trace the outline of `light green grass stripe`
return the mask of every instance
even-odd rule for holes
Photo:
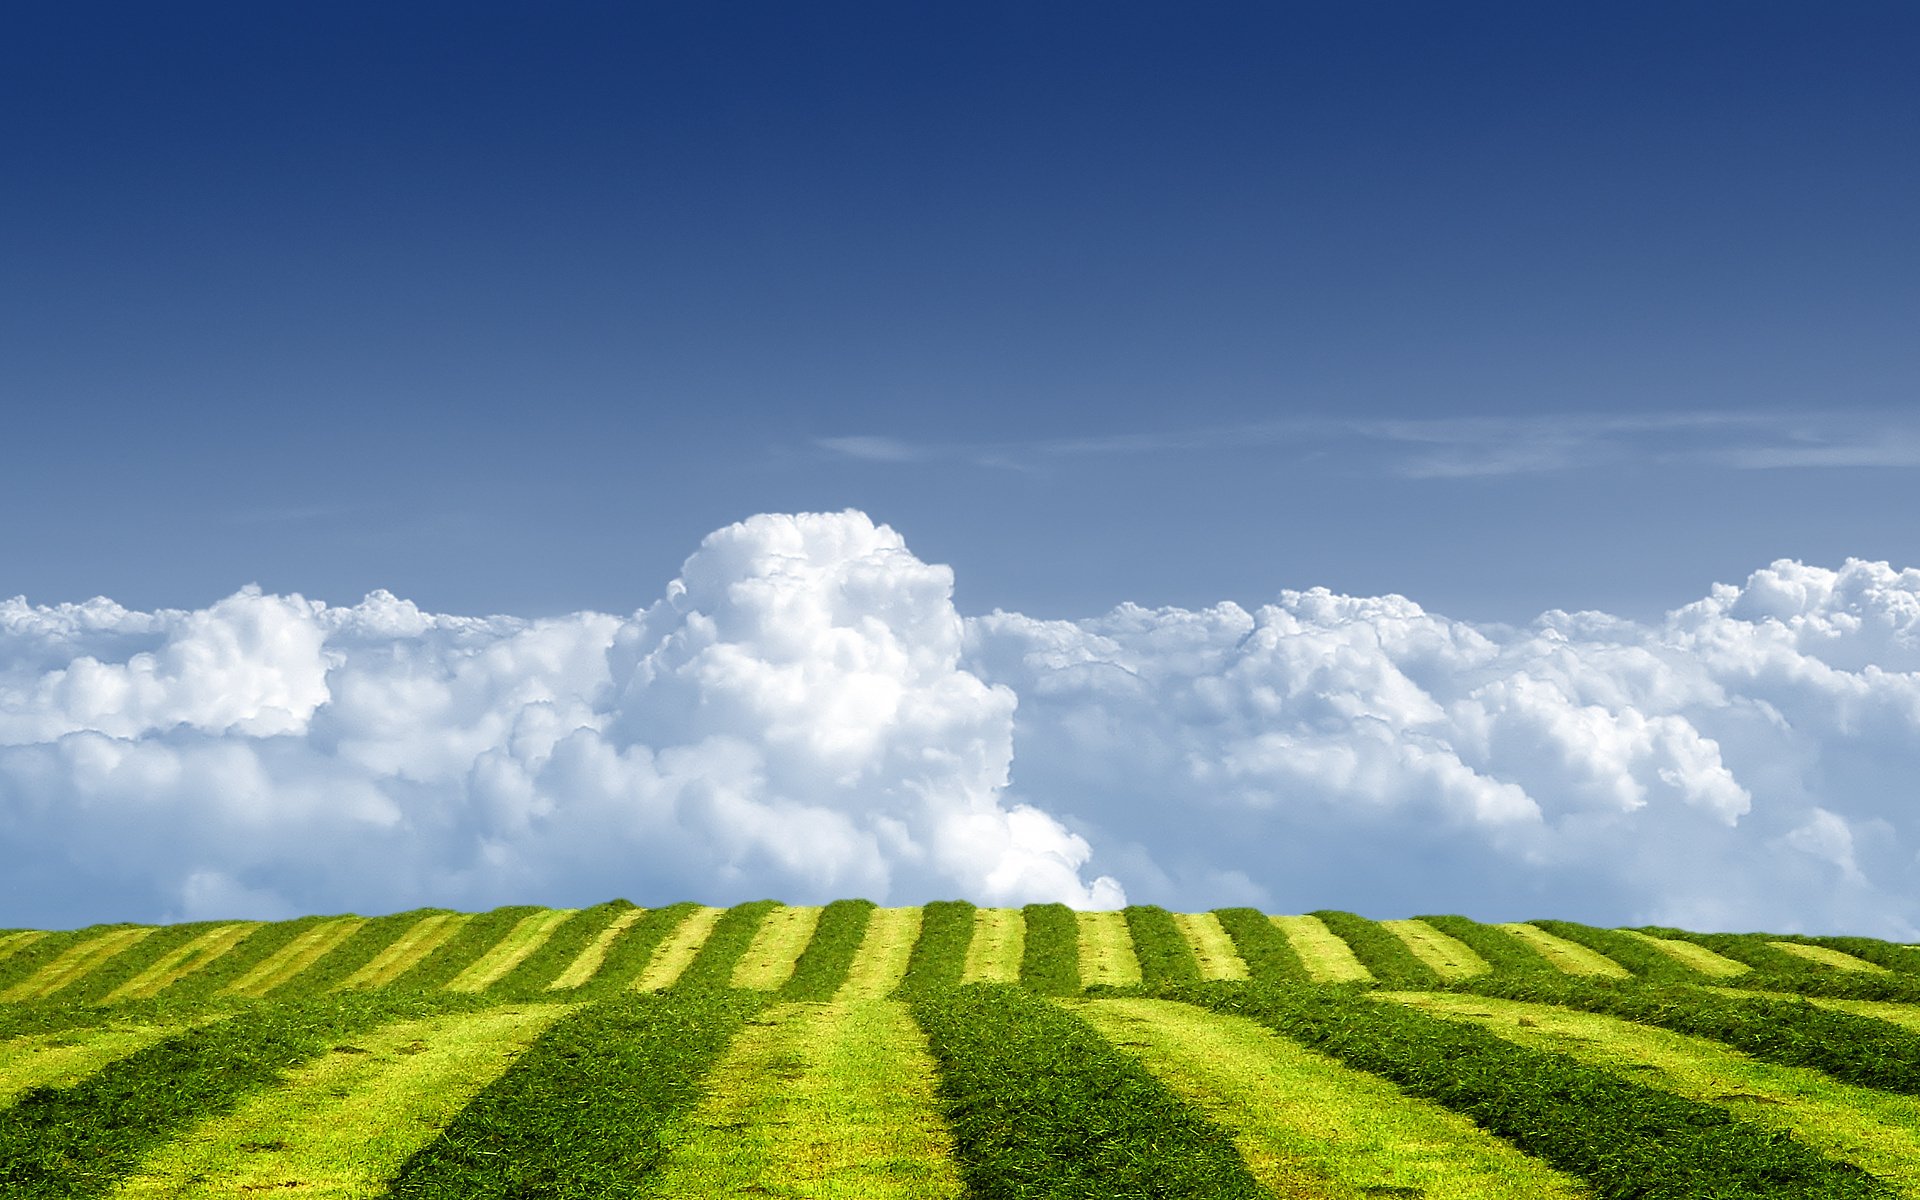
[[[1730,1111],[1743,1120],[1790,1134],[1822,1154],[1856,1165],[1896,1185],[1905,1195],[1920,1196],[1920,1099],[1841,1083],[1818,1071],[1761,1062],[1718,1043],[1616,1018],[1532,1003],[1438,993],[1383,993],[1376,996],[1479,1025],[1516,1044],[1566,1055],[1588,1065]]]
[[[261,997],[290,981],[348,938],[366,922],[363,918],[345,917],[315,925],[224,989],[227,994]]]
[[[1447,982],[1491,972],[1491,966],[1466,944],[1417,919],[1380,921],[1381,926],[1393,933],[1422,961]]]
[[[210,929],[157,961],[105,997],[107,1003],[151,997],[185,976],[204,967],[232,949],[260,926],[260,922],[237,922]]]
[[[1312,981],[1318,983],[1356,982],[1371,979],[1373,975],[1357,958],[1346,942],[1331,931],[1319,918],[1308,915],[1273,915],[1268,918],[1289,940]]]
[[[1771,941],[1767,944],[1774,948],[1797,956],[1823,966],[1839,970],[1885,974],[1892,974],[1888,968],[1829,947],[1786,941]]]
[[[690,913],[656,949],[647,966],[629,985],[632,990],[660,990],[671,986],[693,960],[725,910],[717,907],[701,906]]]
[[[1568,1200],[1587,1195],[1583,1185],[1478,1128],[1468,1117],[1405,1094],[1386,1080],[1349,1068],[1247,1020],[1170,1001],[1126,998],[1063,1002],[1116,1044],[1136,1054],[1159,1079],[1233,1133],[1236,1145],[1255,1177],[1282,1200],[1335,1197],[1350,1200],[1381,1196],[1418,1196],[1433,1200]]]
[[[501,1074],[546,1027],[576,1006],[544,1003],[393,1023],[357,1035],[354,1042],[290,1071],[281,1086],[249,1097],[232,1113],[209,1118],[150,1156],[110,1194],[117,1200],[207,1200],[260,1193],[295,1196],[305,1200],[360,1200],[377,1195],[410,1154],[424,1144],[483,1087]]]
[[[9,1104],[22,1093],[35,1087],[62,1088],[71,1086],[113,1062],[126,1057],[185,1028],[178,1025],[132,1026],[110,1025],[44,1034],[27,1035],[0,1041],[0,1108]]]
[[[835,997],[835,1002],[881,998],[893,991],[904,979],[913,946],[919,936],[923,914],[919,907],[875,908],[871,915],[859,948]]]
[[[706,1098],[691,1117],[689,1132],[654,1175],[647,1195],[665,1200],[698,1200],[726,1196],[763,1196],[802,1200],[959,1200],[963,1191],[933,1087],[936,1071],[923,1036],[897,1001],[867,1000],[781,1004],[747,1027],[705,1081]]]
[[[799,957],[812,937],[822,910],[817,906],[783,906],[770,911],[734,969],[731,982],[734,987],[756,990],[778,990],[791,976]]]
[[[446,985],[448,990],[460,992],[478,992],[497,982],[537,950],[555,931],[579,910],[573,909],[553,909],[523,917],[495,946],[484,953]]]
[[[338,985],[341,989],[385,986],[415,966],[453,937],[470,918],[472,914],[450,913],[435,913],[422,918]]]
[[[1082,987],[1138,985],[1141,981],[1141,972],[1124,911],[1082,911],[1075,914],[1078,927],[1078,962]]]
[[[648,909],[636,907],[623,913],[595,938],[553,982],[548,985],[548,990],[572,989],[583,986],[597,975],[603,966],[610,946],[631,926],[647,913]]]
[[[1818,1007],[1876,1019],[1920,1032],[1920,1005],[1907,1003],[1808,996],[1802,996],[1794,993],[1723,987],[1712,987],[1707,990],[1724,995],[1741,998],[1763,998],[1808,1003]]]
[[[1751,969],[1747,964],[1726,957],[1704,946],[1682,940],[1657,937],[1638,930],[1624,929],[1616,931],[1639,940],[1661,951],[1689,968],[1711,977],[1730,977],[1746,973]]]
[[[0,1002],[14,1002],[45,997],[79,980],[125,950],[155,932],[155,927],[144,926],[113,929],[69,947],[41,969],[0,994]]]
[[[34,930],[20,930],[0,935],[0,963],[14,954],[25,949],[46,936],[46,931]]]
[[[1557,970],[1569,975],[1593,975],[1620,978],[1628,977],[1631,973],[1611,959],[1590,948],[1556,936],[1531,924],[1521,923],[1503,923],[1495,926],[1511,934],[1537,951]]]
[[[1239,955],[1231,937],[1222,926],[1217,916],[1210,912],[1196,913],[1173,913],[1172,919],[1191,949],[1202,980],[1244,981],[1250,977],[1248,967]]]
[[[980,908],[975,911],[974,933],[969,945],[961,976],[961,983],[987,982],[1018,983],[1024,948],[1025,922],[1021,910],[1008,908]]]

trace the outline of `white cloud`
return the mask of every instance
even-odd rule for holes
[[[1180,909],[1248,902],[1283,911],[1337,905],[1385,915],[1418,911],[1920,935],[1919,825],[1909,783],[1920,766],[1920,572],[1850,561],[1837,571],[1781,561],[1647,626],[1595,613],[1547,613],[1525,628],[1478,627],[1426,612],[1408,599],[1291,591],[1259,609],[1121,609],[1078,622],[956,613],[949,569],[917,560],[891,529],[848,514],[757,517],[709,536],[658,601],[628,617],[589,613],[538,621],[432,615],[384,592],[343,608],[247,589],[201,611],[132,612],[104,600],[54,607],[0,602],[0,865],[13,924],[541,901],[871,897],[902,902],[959,894],[985,903],[1158,901]]]

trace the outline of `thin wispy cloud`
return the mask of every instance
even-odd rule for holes
[[[1746,470],[1920,467],[1920,424],[1887,414],[1694,411],[1632,414],[1560,414],[1520,417],[1451,417],[1420,419],[1344,419],[1316,418],[1022,441],[917,441],[882,435],[822,436],[813,446],[834,455],[875,463],[950,462],[995,469],[1032,469],[1071,459],[1202,453],[1254,449],[1291,450],[1358,464],[1364,469],[1413,479],[1459,479],[1553,473],[1627,464],[1690,465]]]

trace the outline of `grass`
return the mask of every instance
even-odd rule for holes
[[[363,918],[341,917],[312,924],[246,973],[226,986],[224,992],[233,995],[260,998],[287,984],[353,935],[366,923]]]
[[[634,907],[618,914],[585,944],[579,948],[578,952],[547,986],[549,990],[568,990],[577,989],[602,978],[603,974],[619,976],[618,970],[607,972],[611,949],[629,936],[629,931],[644,920],[663,931],[670,928],[674,919],[643,908]],[[651,941],[642,936],[635,939],[644,945],[644,952],[636,957],[642,966],[657,944],[658,937]]]
[[[1491,972],[1490,964],[1466,944],[1419,919],[1381,921],[1380,925],[1395,936],[1442,981],[1448,982]]]
[[[1244,1019],[1153,999],[1102,999],[1072,1006],[1112,1043],[1139,1055],[1153,1073],[1217,1122],[1234,1130],[1236,1145],[1258,1181],[1283,1200],[1300,1197],[1420,1196],[1432,1200],[1571,1200],[1584,1194],[1580,1184],[1477,1128],[1467,1117],[1405,1094],[1385,1080],[1352,1069]]]
[[[1352,913],[1335,910],[1320,910],[1313,913],[1331,932],[1350,947],[1354,955],[1383,986],[1417,988],[1438,986],[1442,981],[1441,975],[1414,953],[1403,940],[1376,922]]]
[[[113,1023],[82,1029],[19,1036],[0,1043],[0,1108],[29,1091],[42,1088],[55,1089],[70,1087],[109,1064],[181,1032],[181,1026]]]
[[[1635,931],[1603,929],[1574,922],[1555,920],[1535,920],[1526,924],[1560,939],[1597,952],[1626,970],[1634,977],[1652,983],[1690,984],[1702,982],[1702,972],[1693,959],[1684,956],[1676,947],[1660,944],[1669,939],[1658,939]]]
[[[1048,995],[1077,995],[1081,989],[1078,943],[1078,924],[1073,911],[1063,904],[1028,904],[1022,911],[1024,935],[1019,981],[1023,987]]]
[[[622,930],[645,913],[626,900],[615,900],[576,910],[536,948],[489,988],[489,995],[537,999],[593,945],[617,926]]]
[[[771,909],[733,970],[732,986],[773,992],[782,988],[797,967],[797,963],[815,931],[822,909],[814,906],[781,906]]]
[[[1304,963],[1292,940],[1265,914],[1250,907],[1229,907],[1215,910],[1213,914],[1223,930],[1232,938],[1236,952],[1246,967],[1250,979],[1263,982],[1305,982],[1309,977]]]
[[[1274,915],[1269,921],[1288,941],[1300,960],[1307,978],[1317,983],[1343,983],[1369,981],[1373,978],[1371,971],[1356,957],[1351,947],[1315,915]]]
[[[681,1117],[698,1102],[700,1081],[748,1017],[759,1011],[765,1000],[755,992],[702,988],[660,993],[624,992],[581,1008],[551,1027],[401,1166],[384,1194],[396,1200],[571,1200],[634,1194],[666,1155]]]
[[[417,964],[394,979],[390,987],[429,991],[444,990],[477,962],[501,945],[528,919],[552,911],[534,906],[506,906],[473,915],[463,922],[457,932]]]
[[[193,973],[206,967],[231,951],[260,927],[255,922],[234,922],[215,925],[158,959],[102,997],[104,1004],[151,998]]]
[[[1077,965],[1079,978],[1086,988],[1135,986],[1141,983],[1142,971],[1133,946],[1128,921],[1122,912],[1081,912],[1077,913]]]
[[[940,1068],[939,1095],[950,1126],[968,1196],[984,1200],[1055,1198],[1184,1197],[1229,1200],[1266,1196],[1235,1149],[1232,1137],[1081,1021],[1048,1001],[1007,985],[981,984],[952,989],[915,991],[910,1007]]]
[[[480,992],[492,987],[539,949],[577,910],[555,909],[531,913],[521,918],[498,943],[470,963],[445,986],[451,991]]]
[[[922,924],[922,911],[916,907],[874,908],[865,929],[863,939],[849,965],[845,979],[836,994],[836,999],[875,999],[892,993],[904,981],[913,951],[918,942]]]
[[[975,906],[965,901],[936,901],[923,906],[919,934],[913,945],[900,986],[901,993],[957,986],[965,966],[968,950],[974,934]]]
[[[1188,991],[1181,997],[1217,1011],[1240,1014],[1354,1067],[1388,1079],[1409,1094],[1435,1100],[1564,1172],[1582,1177],[1601,1196],[1646,1200],[1790,1197],[1889,1197],[1887,1187],[1852,1165],[1835,1162],[1769,1130],[1737,1121],[1721,1109],[1642,1085],[1558,1055],[1513,1045],[1487,1031],[1367,999],[1364,991],[1285,989],[1215,984]]]
[[[1247,965],[1238,955],[1233,941],[1213,913],[1172,913],[1173,923],[1183,938],[1193,958],[1199,978],[1205,980],[1244,980],[1250,977]]]
[[[1531,974],[1556,972],[1557,968],[1542,954],[1535,943],[1518,938],[1507,927],[1483,924],[1460,915],[1448,914],[1422,915],[1416,919],[1468,948],[1486,964],[1490,972],[1501,974]]]
[[[570,1007],[560,1004],[514,1006],[404,1020],[373,1027],[295,1068],[275,1088],[251,1094],[231,1112],[204,1120],[146,1156],[113,1192],[116,1200],[194,1200],[260,1192],[291,1192],[302,1196],[361,1197],[377,1194],[385,1180]]]
[[[786,1003],[750,1022],[709,1075],[703,1100],[685,1126],[685,1134],[649,1181],[649,1195],[667,1199],[754,1195],[806,1200],[958,1200],[962,1189],[934,1092],[935,1068],[922,1035],[897,1001],[862,1000],[831,1003]]]
[[[1141,974],[1141,984],[1149,989],[1195,983],[1200,980],[1199,967],[1189,943],[1171,913],[1158,906],[1130,906],[1123,911]]]
[[[1889,968],[1832,947],[1813,943],[1802,943],[1775,939],[1768,942],[1773,948],[1805,959],[1819,965],[1838,970],[1888,973]]]
[[[682,913],[669,934],[660,941],[642,970],[633,977],[630,987],[639,991],[663,990],[673,985],[692,962],[723,915],[724,910],[700,905]]]
[[[260,1005],[227,1019],[169,1037],[112,1062],[69,1087],[29,1089],[0,1114],[0,1192],[10,1200],[62,1200],[100,1195],[136,1168],[139,1162],[194,1124],[230,1113],[245,1097],[277,1085],[287,1071],[383,1021],[452,1006],[445,1000],[432,1007],[424,997],[401,1003],[386,997],[334,996],[324,1003]]]
[[[1606,1016],[1529,1003],[1427,993],[1397,993],[1376,995],[1454,1019],[1469,1020],[1517,1044],[1568,1055],[1574,1059],[1733,1112],[1752,1123],[1796,1137],[1819,1152],[1866,1169],[1912,1193],[1920,1190],[1920,1100],[1839,1083],[1817,1072],[1758,1061],[1715,1043]]]
[[[454,936],[467,919],[465,914],[442,911],[415,918],[405,930],[341,980],[337,986],[349,988],[386,986],[417,965]]]
[[[1526,923],[1505,923],[1496,927],[1534,948],[1553,967],[1567,975],[1588,975],[1623,978],[1631,974],[1627,968],[1591,947],[1555,935],[1535,925]]]
[[[75,983],[110,960],[156,932],[153,926],[120,926],[107,929],[70,945],[35,972],[0,993],[0,1004],[49,997]]]
[[[843,985],[870,927],[877,906],[866,900],[837,900],[821,909],[811,936],[780,991],[781,999],[799,1001],[822,1001],[830,999]]]
[[[987,982],[1017,983],[1024,955],[1024,920],[1020,910],[1007,908],[981,908],[976,910],[973,930],[960,976],[962,983]]]
[[[694,957],[670,985],[677,988],[724,988],[731,982],[734,972],[763,924],[779,906],[772,899],[737,904],[722,912]]]
[[[1651,946],[1701,975],[1718,978],[1728,978],[1744,974],[1752,970],[1749,966],[1691,942],[1658,937],[1636,930],[1617,931]]]

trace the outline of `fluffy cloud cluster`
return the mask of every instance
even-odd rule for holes
[[[1565,915],[1613,923],[1654,921],[1701,928],[1841,929],[1912,938],[1920,927],[1920,812],[1911,788],[1920,771],[1920,573],[1852,560],[1836,572],[1782,560],[1649,626],[1596,613],[1549,612],[1524,629],[1477,627],[1428,613],[1408,600],[1291,591],[1252,614],[1230,603],[1200,612],[1125,606],[1097,620],[1052,623],[1000,612],[971,624],[968,666],[1020,694],[1016,791],[1059,801],[1055,811],[1095,846],[1136,898],[1178,902],[1232,898],[1283,910],[1341,905],[1371,912],[1460,911],[1494,916]]]
[[[1782,561],[1650,625],[1589,613],[1548,613],[1523,629],[1468,625],[1403,600],[1290,591],[1258,611],[1123,608],[1077,623],[955,613],[948,568],[919,562],[891,529],[845,514],[758,517],[710,535],[657,602],[628,617],[586,613],[545,621],[435,616],[382,592],[344,609],[248,589],[199,612],[131,612],[104,600],[54,607],[0,602],[0,874],[11,924],[504,903],[864,895],[900,903],[960,894],[984,903],[1153,901],[1185,909],[1240,902],[1286,912],[1335,905],[1381,915],[1447,910],[1495,919],[1554,914],[1617,922],[1920,934],[1920,811],[1907,792],[1920,767],[1920,573],[1853,561],[1834,571]]]
[[[105,601],[48,608],[0,603],[0,864],[11,922],[45,922],[517,902],[746,897],[926,899],[942,895],[1109,906],[1122,898],[1111,879],[1082,877],[1090,847],[1038,809],[1005,803],[1016,697],[959,668],[964,626],[951,604],[951,571],[915,560],[896,533],[857,514],[756,518],[710,535],[657,603],[627,619],[587,612],[548,622],[435,616],[382,592],[346,609],[248,589],[199,612],[133,613]]]

